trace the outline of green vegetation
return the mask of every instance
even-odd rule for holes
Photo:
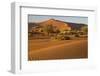
[[[85,37],[86,39],[88,31],[88,26],[84,26],[79,29],[80,30],[76,29],[66,30],[61,30],[56,27],[52,25],[45,25],[41,27],[37,27],[32,31],[34,32],[29,32],[28,36],[31,37],[33,37],[33,35],[39,37],[40,39],[41,36],[47,38],[51,38],[53,40],[68,40],[76,38],[81,38]],[[37,35],[34,35],[35,34]]]
[[[47,34],[48,35],[51,33],[53,33],[53,26],[52,25],[48,25],[43,27],[43,32]]]
[[[80,37],[80,35],[78,34],[73,35],[76,37]]]
[[[80,29],[85,33],[89,32],[88,31],[88,26],[84,26]]]
[[[70,40],[72,38],[70,36],[61,34],[56,35],[58,36],[51,37],[52,40]]]

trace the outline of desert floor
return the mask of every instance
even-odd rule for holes
[[[54,59],[52,60],[57,59],[72,59],[83,58],[87,58],[88,56],[88,46],[87,39],[85,38],[81,39],[69,40],[63,40],[55,41],[48,39],[43,39],[29,40],[28,43],[28,59],[29,61],[34,60],[50,60]]]

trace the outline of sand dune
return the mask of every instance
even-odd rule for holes
[[[84,40],[72,40],[66,41],[68,40],[64,41],[51,42],[47,42],[43,41],[43,43],[40,39],[41,43],[40,44],[38,43],[35,44],[35,43],[34,42],[32,46],[32,42],[30,45],[32,47],[33,46],[34,47],[36,45],[38,48],[39,45],[42,46],[40,49],[36,49],[36,47],[34,51],[34,48],[33,48],[29,51],[28,56],[29,56],[29,60],[43,60],[58,59],[64,59],[79,58],[87,58],[88,54],[87,43],[87,39],[82,39]],[[42,47],[45,46],[44,48]],[[39,42],[38,40],[37,42]]]

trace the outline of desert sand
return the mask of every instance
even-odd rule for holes
[[[28,48],[29,48],[28,51],[28,59],[29,61],[34,60],[47,60],[62,59],[71,59],[84,58],[88,58],[88,45],[86,37],[85,39],[81,39],[69,40],[53,41],[52,41],[49,39],[43,39],[29,40],[28,45],[29,43]]]

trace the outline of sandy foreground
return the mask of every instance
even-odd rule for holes
[[[52,41],[48,39],[40,39],[35,40],[29,40],[28,45],[29,43],[28,48],[28,60],[50,60],[54,59],[52,60],[57,59],[68,59],[83,58],[87,58],[88,56],[88,46],[87,39],[83,39],[71,40],[66,40],[56,41]]]

